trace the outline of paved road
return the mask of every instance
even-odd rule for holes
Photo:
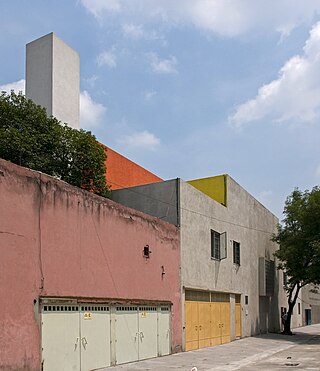
[[[294,335],[288,336],[277,334],[269,334],[252,337],[239,340],[223,345],[187,352],[152,359],[113,367],[103,370],[114,371],[126,370],[145,371],[166,371],[177,370],[190,371],[194,367],[194,371],[203,371],[218,370],[222,371],[243,370],[249,370],[253,371],[258,370],[320,370],[320,324],[294,329]]]

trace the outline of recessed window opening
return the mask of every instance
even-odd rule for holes
[[[235,241],[233,241],[233,263],[239,266],[240,266],[240,243]]]

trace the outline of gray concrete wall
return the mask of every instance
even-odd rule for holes
[[[272,233],[276,231],[277,218],[232,179],[228,176],[228,207],[224,207],[189,184],[182,181],[180,186],[181,224],[182,285],[189,288],[241,294],[242,302],[242,335],[248,336],[262,332],[279,330],[280,320],[280,315],[278,311],[279,305],[277,298],[278,287],[273,297],[259,297],[259,258],[263,257],[269,260],[274,260],[273,254],[278,246],[270,240]],[[211,229],[220,233],[227,232],[227,258],[219,261],[211,259]],[[240,266],[233,264],[233,241],[240,242]],[[244,296],[248,296],[248,306],[244,302]],[[230,334],[233,339],[234,334]]]
[[[179,179],[174,179],[172,180],[139,186],[117,190],[112,191],[111,195],[111,199],[119,203],[145,213],[159,218],[172,224],[179,225],[178,200],[178,193]]]
[[[26,94],[27,98],[31,99],[36,103],[46,108],[48,116],[52,115],[62,122],[68,123],[73,128],[79,129],[80,125],[80,112],[79,108],[80,88],[80,59],[78,53],[53,33],[51,33],[27,44],[26,51]]]
[[[287,306],[286,292],[283,288],[282,272],[275,270],[275,276],[274,295],[266,296],[259,287],[259,259],[275,260],[273,254],[278,247],[271,239],[272,233],[275,233],[278,220],[274,215],[232,179],[228,175],[228,208],[222,205],[195,188],[184,180],[174,180],[126,189],[113,191],[112,199],[118,202],[175,224],[180,224],[181,236],[181,278],[182,288],[205,290],[230,293],[231,311],[231,339],[235,339],[235,332],[234,319],[235,315],[234,294],[241,294],[242,318],[242,336],[248,336],[270,331],[279,331],[281,324],[280,308]],[[211,259],[211,229],[220,233],[227,232],[227,258],[220,261]],[[233,264],[233,241],[240,242],[240,266]],[[292,322],[294,328],[302,325],[302,317],[295,312]],[[245,304],[245,296],[248,296],[248,304]],[[178,200],[176,194],[177,190],[179,194]],[[179,214],[175,206],[178,205]]]

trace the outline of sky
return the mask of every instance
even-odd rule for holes
[[[98,140],[164,179],[180,178],[189,180],[227,173],[281,220],[285,198],[297,187],[303,191],[320,184],[320,0],[99,0],[0,0],[0,90],[24,90],[25,68],[25,44],[53,31],[80,54],[81,72],[80,122],[83,129],[90,130]]]

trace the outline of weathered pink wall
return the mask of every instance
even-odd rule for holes
[[[40,360],[40,332],[38,307],[39,297],[51,296],[66,297],[139,299],[168,301],[172,302],[173,349],[179,349],[181,345],[181,304],[179,271],[180,257],[179,230],[174,226],[66,184],[51,177],[0,160],[0,299],[1,305],[0,328],[0,369],[11,370],[39,370]],[[143,248],[147,243],[152,251],[150,259],[143,258]],[[162,279],[162,265],[165,269],[165,274]]]

